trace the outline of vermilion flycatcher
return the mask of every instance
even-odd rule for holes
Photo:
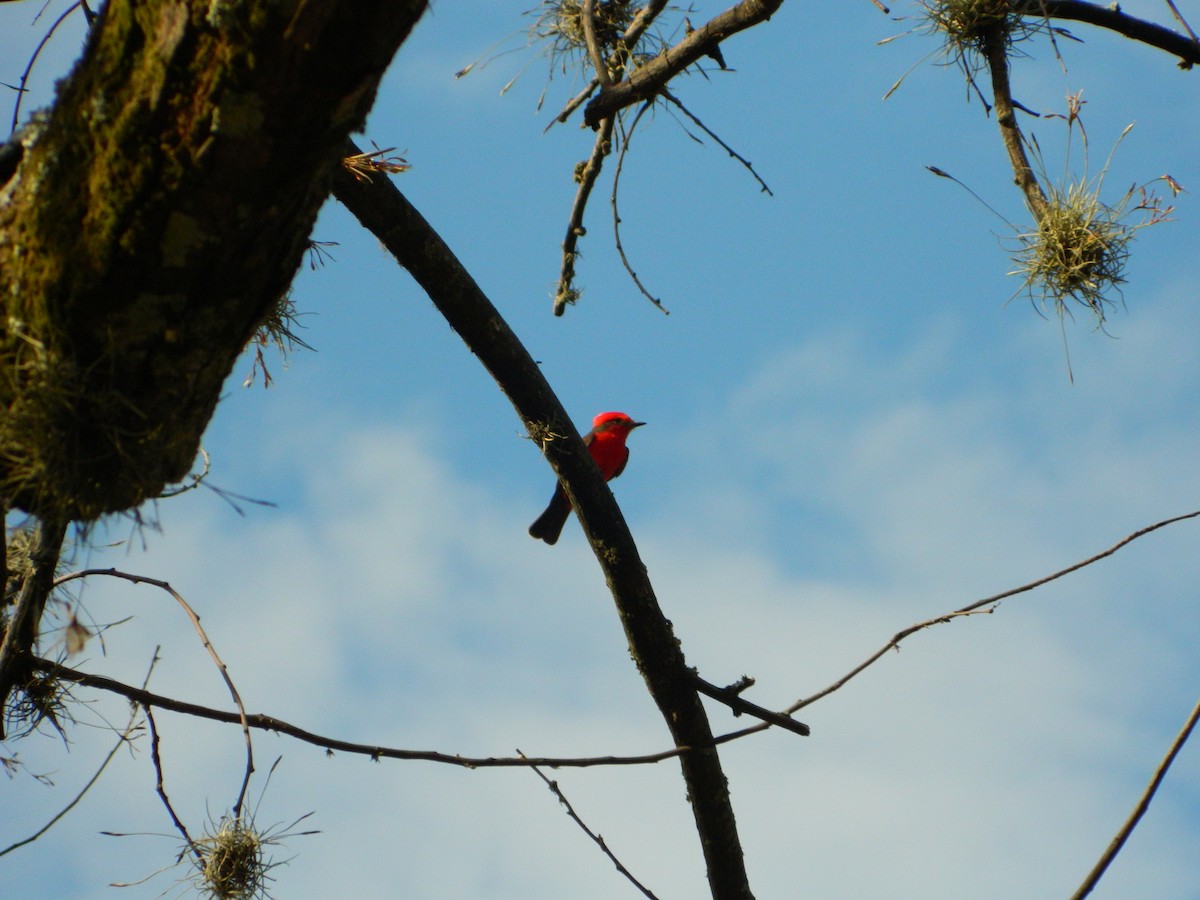
[[[647,423],[635,421],[623,412],[605,412],[596,416],[593,421],[593,428],[583,439],[606,482],[619,476],[625,467],[630,454],[625,441],[632,430]],[[572,508],[562,484],[558,482],[551,500],[545,510],[529,528],[529,535],[550,545],[556,544]]]

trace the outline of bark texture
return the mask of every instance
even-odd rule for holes
[[[0,497],[46,520],[86,520],[136,506],[187,475],[225,379],[254,330],[288,290],[349,133],[361,126],[386,67],[426,6],[425,0],[280,0],[110,0],[93,26],[86,49],[51,109],[24,130],[22,159],[0,196]]]

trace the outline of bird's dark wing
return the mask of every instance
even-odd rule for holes
[[[621,462],[614,471],[610,479],[615,479],[623,472],[628,462],[629,456],[629,452],[628,448],[624,448],[624,456]]]

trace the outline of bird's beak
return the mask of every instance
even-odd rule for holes
[[[639,427],[646,425],[648,423],[642,422],[633,422],[630,426],[630,430]]]

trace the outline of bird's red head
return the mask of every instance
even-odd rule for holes
[[[647,423],[634,421],[631,417],[622,412],[605,412],[596,416],[593,421],[593,430],[597,433],[621,433],[626,435],[635,428]]]

